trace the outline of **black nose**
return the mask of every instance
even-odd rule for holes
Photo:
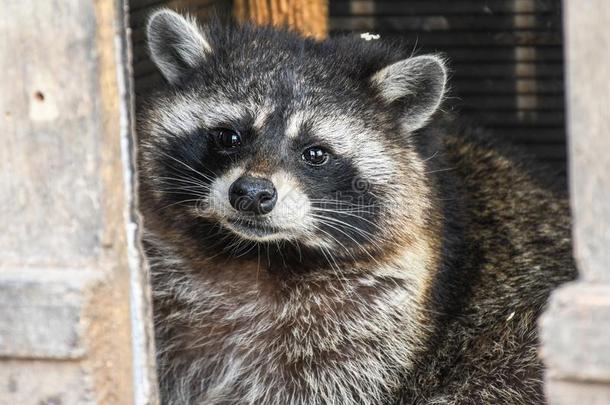
[[[277,200],[277,192],[272,182],[266,179],[249,176],[242,176],[235,181],[231,186],[229,190],[229,199],[230,203],[236,210],[261,215],[271,212],[275,205]]]

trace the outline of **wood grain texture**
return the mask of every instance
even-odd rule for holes
[[[320,39],[324,38],[328,32],[328,0],[234,0],[234,14],[237,19],[241,21],[250,21],[260,25],[270,25],[278,27],[286,27],[301,33],[305,35]]]
[[[610,90],[610,55],[607,50],[610,46],[610,2],[603,0],[565,0],[566,53],[568,125],[570,162],[570,187],[575,257],[581,279],[554,292],[548,309],[541,322],[542,353],[547,367],[547,394],[550,403],[556,405],[579,403],[596,405],[610,403],[610,340],[607,335],[610,328],[610,192],[610,112],[608,105]]]
[[[0,25],[0,67],[4,73],[0,77],[0,129],[3,145],[0,151],[0,287],[3,302],[0,308],[0,346],[2,378],[10,383],[0,386],[0,403],[26,404],[76,403],[130,404],[135,402],[131,305],[131,281],[128,230],[133,224],[129,212],[128,161],[121,146],[130,134],[124,123],[128,100],[117,69],[126,62],[118,47],[125,34],[122,17],[122,2],[113,0],[26,0],[1,2]]]
[[[588,0],[584,2],[574,1],[566,1],[567,74],[569,115],[569,138],[571,157],[570,161],[573,216],[574,220],[575,253],[583,278],[590,280],[603,280],[610,283],[610,107],[610,51],[610,29],[610,2],[603,0]]]

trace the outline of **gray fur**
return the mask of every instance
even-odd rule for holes
[[[384,68],[374,75],[372,81],[380,90],[382,96],[386,102],[391,103],[401,99],[406,99],[403,123],[406,131],[410,132],[422,128],[437,110],[441,103],[444,95],[447,79],[447,72],[442,59],[436,56],[427,55],[425,56],[413,57],[402,60]]]
[[[152,270],[159,368],[163,400],[167,404],[529,404],[542,402],[541,364],[537,356],[536,320],[552,288],[573,276],[566,200],[535,179],[536,169],[473,129],[460,127],[438,111],[446,89],[445,61],[435,56],[410,57],[405,52],[376,41],[341,38],[317,43],[286,32],[250,27],[224,27],[214,22],[204,27],[165,10],[151,17],[148,29],[151,54],[169,83],[150,97],[139,113],[141,205],[146,227],[145,243]],[[277,208],[257,221],[268,232],[264,238],[248,233],[249,221],[226,203],[229,185],[242,174],[270,178],[279,192]],[[242,148],[230,155],[214,143],[213,128],[234,128],[244,135]],[[301,158],[301,151],[314,143],[330,150],[328,165],[311,168]]]
[[[170,10],[162,10],[152,15],[147,24],[147,34],[149,50],[151,57],[161,72],[169,82],[175,82],[189,69],[196,67],[205,61],[205,55],[212,51],[202,31],[193,20],[189,20],[181,15]]]

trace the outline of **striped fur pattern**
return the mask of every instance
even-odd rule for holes
[[[148,25],[150,53],[168,84],[149,96],[138,115],[140,196],[146,231],[144,242],[151,265],[161,391],[165,404],[399,404],[533,403],[541,401],[540,364],[536,354],[535,321],[553,287],[571,277],[573,270],[569,247],[569,220],[565,200],[539,183],[523,164],[470,128],[459,131],[439,109],[446,91],[447,73],[443,59],[436,56],[411,56],[390,45],[347,38],[317,42],[283,31],[245,26],[223,27],[216,22],[203,26],[166,9],[153,14]],[[243,175],[269,179],[279,195],[274,209],[265,215],[249,216],[236,209],[229,200],[230,186]],[[227,150],[218,139],[219,128],[241,136],[238,148]],[[304,160],[306,150],[321,147],[327,160],[315,166]]]

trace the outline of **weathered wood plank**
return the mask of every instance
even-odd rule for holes
[[[143,301],[142,294],[132,297],[132,275],[140,273],[134,255],[134,223],[131,196],[130,157],[126,152],[130,134],[128,87],[123,69],[126,59],[122,1],[116,0],[26,0],[2,2],[0,17],[0,88],[0,127],[3,143],[0,153],[0,297],[0,373],[7,384],[0,385],[0,402],[16,404],[47,404],[54,403],[155,404],[153,389],[146,398],[136,397],[133,385],[141,385],[133,365],[139,355],[131,316],[134,303]]]
[[[99,105],[95,97],[98,90],[98,76],[93,74],[97,63],[90,50],[96,48],[94,8],[74,0],[63,3],[59,8],[57,1],[29,1],[19,2],[3,2],[0,17],[0,35],[3,39],[0,43],[0,87],[5,90],[0,93],[0,118],[4,145],[0,150],[0,207],[0,225],[0,262],[34,266],[89,265],[100,253],[100,231],[103,219],[98,213],[102,189],[96,179],[100,161],[84,151],[98,149],[101,141],[100,134]],[[27,27],[36,26],[35,34],[23,24],[27,21]],[[69,130],[73,136],[64,135]]]
[[[543,339],[546,344],[542,350],[549,370],[549,377],[556,379],[563,379],[583,381],[604,381],[610,383],[610,355],[608,333],[610,329],[610,284],[581,283],[569,285],[556,291],[549,309],[550,316],[543,317]]]
[[[583,277],[588,280],[610,280],[610,176],[610,110],[606,101],[610,92],[610,51],[610,32],[608,28],[610,21],[610,2],[603,0],[588,0],[585,7],[579,1],[565,1],[567,8],[567,17],[566,21],[568,73],[567,77],[569,114],[569,139],[571,154],[571,164],[573,197],[572,201],[574,221],[575,254]]]
[[[570,160],[570,184],[575,256],[580,275],[580,280],[554,292],[550,306],[541,323],[544,360],[547,365],[547,393],[551,404],[607,404],[610,400],[610,340],[607,335],[610,327],[610,220],[610,112],[605,101],[610,93],[610,55],[607,51],[610,46],[610,2],[603,0],[565,0],[566,47],[567,63],[568,125]]]
[[[95,274],[87,269],[22,269],[11,270],[4,268],[0,280],[0,357],[8,358],[69,359],[82,359],[86,352],[83,323],[85,319],[84,309],[89,287]]]
[[[305,35],[320,39],[326,37],[328,33],[328,0],[310,0],[306,1],[298,0],[234,0],[234,16],[240,21],[250,21],[256,24],[263,25],[270,25],[289,28]]]

